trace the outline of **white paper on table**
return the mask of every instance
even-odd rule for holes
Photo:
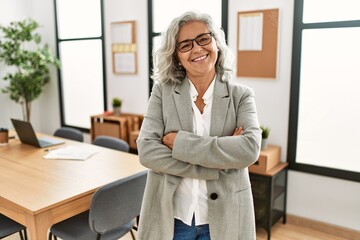
[[[46,159],[59,159],[78,160],[85,160],[89,158],[93,155],[97,153],[97,151],[93,149],[83,146],[63,146],[65,147],[60,147],[56,149],[52,150],[50,149],[48,154],[47,154],[43,157]]]

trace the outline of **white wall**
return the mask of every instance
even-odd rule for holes
[[[111,104],[111,99],[114,97],[119,97],[123,99],[122,110],[124,112],[141,114],[145,112],[146,108],[146,104],[149,96],[149,92],[148,55],[147,6],[147,1],[141,0],[133,0],[130,2],[127,0],[105,0],[105,5],[106,47],[106,58],[107,64],[106,68],[107,80],[107,89],[108,109],[112,109]],[[135,20],[136,28],[137,58],[137,66],[138,70],[137,74],[131,75],[124,74],[120,75],[113,74],[112,64],[111,43],[111,32],[110,26],[111,22],[131,21]]]
[[[360,183],[332,178],[316,175],[302,173],[291,170],[288,179],[288,198],[287,202],[288,212],[294,215],[300,216],[349,228],[360,231]]]
[[[258,0],[229,0],[229,46],[236,51],[237,12],[242,11],[261,9],[280,8],[279,39],[279,56],[278,60],[279,68],[277,80],[265,79],[235,78],[235,80],[250,86],[255,90],[258,111],[260,122],[270,127],[271,131],[269,142],[282,146],[282,161],[286,161],[290,87],[293,10],[294,0],[272,0],[268,1]],[[288,182],[288,196],[287,207],[288,213],[353,229],[360,230],[360,183],[297,172],[290,170]],[[147,0],[128,1],[124,0],[105,0],[106,24],[113,21],[136,20],[137,24],[138,64],[138,75],[116,76],[112,74],[110,49],[107,50],[108,102],[114,95],[124,98],[124,111],[128,112],[141,113],[145,112],[148,95]],[[43,26],[43,36],[55,53],[55,37],[53,9],[53,1],[33,0],[0,0],[0,24],[6,24],[12,20],[17,20],[26,15],[35,17]],[[60,125],[59,114],[59,105],[57,89],[57,75],[53,73],[51,82],[40,99],[34,102],[33,121],[39,132],[51,133]],[[0,93],[0,126],[10,127],[9,117],[21,117],[21,109],[7,98],[4,94]],[[5,68],[0,65],[0,76]],[[107,46],[111,40],[107,37]],[[44,121],[45,117],[51,121]],[[1,79],[0,86],[4,84]],[[114,4],[110,8],[108,4]]]

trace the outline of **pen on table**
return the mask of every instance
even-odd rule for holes
[[[44,149],[45,152],[47,152],[61,148],[63,147],[61,146],[62,147],[50,148]]]

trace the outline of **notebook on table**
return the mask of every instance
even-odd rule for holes
[[[45,137],[37,137],[35,132],[30,122],[18,120],[16,119],[11,119],[12,123],[19,138],[22,143],[32,145],[41,148],[48,147],[61,144],[65,142],[64,140],[56,138],[49,137],[43,136]]]

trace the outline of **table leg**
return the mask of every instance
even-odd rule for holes
[[[48,229],[50,228],[52,224],[51,221],[51,217],[49,213],[48,212],[44,212],[36,215],[27,215],[26,218],[26,225],[30,238],[30,240],[47,240]]]

